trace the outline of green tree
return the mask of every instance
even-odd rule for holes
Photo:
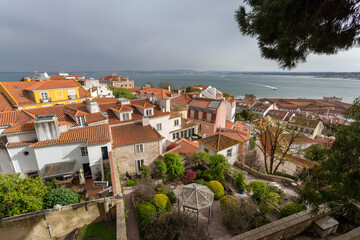
[[[274,208],[280,204],[280,197],[277,193],[273,192],[269,192],[261,199],[260,204],[260,211],[265,215],[266,215],[271,212]]]
[[[229,94],[231,93],[224,92],[223,95],[223,97],[233,97],[234,99],[234,95]]]
[[[334,125],[330,127],[332,133],[335,137],[335,141],[329,151],[326,158],[320,161],[311,168],[303,170],[299,177],[300,180],[305,183],[304,189],[300,193],[300,201],[310,206],[314,212],[318,212],[321,205],[324,205],[329,208],[333,209],[344,206],[347,207],[353,202],[360,202],[360,196],[360,145],[360,98],[357,98],[347,112],[346,116],[354,120],[349,126],[343,125]]]
[[[308,150],[306,152],[304,156],[308,159],[314,161],[319,161],[325,159],[327,155],[328,149],[324,148],[322,148],[320,144],[315,144],[311,146],[310,146]]]
[[[224,156],[220,154],[218,154],[210,156],[210,170],[213,177],[213,179],[217,180],[222,183],[226,182],[225,181],[224,171],[229,171],[230,167],[230,166],[227,161],[227,160]]]
[[[109,86],[108,88],[112,91],[115,97],[118,98],[122,97],[125,98],[130,99],[134,98],[134,96],[129,89],[121,88],[120,88]]]
[[[41,210],[43,206],[43,199],[49,189],[45,186],[40,178],[23,178],[18,174],[0,174],[0,219],[7,217],[19,215],[35,211]]]
[[[190,86],[186,88],[186,93],[196,92],[200,92],[203,91],[199,88],[194,88]]]
[[[176,154],[172,153],[168,153],[164,155],[164,161],[166,165],[167,171],[167,172],[172,180],[178,179],[183,175],[185,171],[180,157]]]
[[[207,153],[203,151],[199,151],[199,152],[194,153],[190,158],[191,163],[195,165],[206,165],[210,163],[210,154]]]
[[[252,195],[251,195],[255,202],[261,203],[259,202],[267,195],[268,191],[266,183],[262,181],[258,180],[250,182],[247,186],[247,189],[245,189],[249,192],[253,191]]]
[[[255,118],[255,116],[253,112],[248,109],[244,109],[240,114],[241,117],[247,121],[248,121],[252,122]]]
[[[47,208],[51,208],[55,205],[58,204],[62,206],[68,205],[70,204],[74,204],[79,202],[79,198],[77,194],[69,189],[65,188],[55,188],[57,189],[53,189],[50,191],[48,193],[44,198],[45,206]]]
[[[297,1],[293,0],[289,1],[275,0],[271,1],[263,0],[247,0],[243,1],[248,5],[248,13],[243,5],[235,12],[235,19],[242,34],[257,38],[262,57],[277,61],[282,68],[291,68],[295,67],[297,63],[306,61],[307,56],[311,53],[320,54],[335,54],[341,50],[346,50],[359,44],[360,24],[360,5],[358,0],[339,0]]]
[[[279,219],[295,214],[304,210],[306,209],[300,204],[296,203],[287,203],[289,204],[285,204],[281,209],[278,217]]]
[[[154,162],[157,167],[158,171],[161,175],[164,181],[165,179],[166,181],[167,175],[167,170],[166,165],[163,161],[159,160],[155,160]]]
[[[246,185],[245,179],[246,181],[246,177],[243,171],[237,171],[235,175],[234,176],[235,180],[236,178],[236,187],[238,190],[242,190],[246,189],[247,183]]]

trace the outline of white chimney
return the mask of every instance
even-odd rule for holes
[[[50,114],[48,115],[37,115],[34,123],[38,141],[45,141],[56,140],[60,138],[60,131],[59,129],[58,120],[55,114]]]
[[[117,98],[117,102],[121,104],[122,105],[126,105],[130,104],[130,100],[126,98],[120,97],[122,98]]]
[[[146,116],[145,115],[142,119],[142,126],[147,126],[151,123],[149,123],[149,118]]]
[[[87,102],[86,100],[86,105],[87,111],[91,113],[95,113],[100,112],[99,106],[97,102],[92,100],[88,100]]]
[[[170,112],[170,99],[168,98],[163,98],[159,99],[159,105],[161,109],[165,112]]]

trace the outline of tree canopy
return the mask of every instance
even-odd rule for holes
[[[18,174],[0,174],[0,219],[6,217],[14,216],[23,214],[35,211],[40,211],[43,207],[43,198],[48,193],[48,189],[45,185],[40,178],[23,178]]]
[[[328,153],[326,158],[321,160],[312,168],[303,170],[299,177],[300,180],[305,183],[304,189],[300,193],[300,200],[304,203],[312,207],[315,212],[319,211],[321,204],[329,208],[333,209],[344,206],[348,206],[353,202],[360,201],[360,126],[360,97],[354,101],[354,105],[347,111],[347,117],[356,120],[350,126],[342,125],[334,125],[330,127],[332,132],[335,137],[335,141]]]
[[[277,61],[281,68],[289,69],[295,67],[297,63],[306,61],[307,56],[311,53],[320,54],[335,54],[341,50],[346,50],[359,44],[360,40],[360,4],[358,0],[306,0],[300,1],[292,0],[288,1],[276,0],[269,1],[267,0],[244,0],[249,10],[247,12],[245,6],[241,6],[235,13],[235,19],[242,34],[257,38],[262,57],[268,59]]]
[[[125,98],[130,99],[134,98],[134,96],[130,91],[130,90],[123,88],[119,88],[110,86],[109,89],[112,90],[113,93],[116,98],[120,98],[121,97]]]

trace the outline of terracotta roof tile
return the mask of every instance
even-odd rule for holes
[[[98,125],[83,127],[75,128],[71,129],[66,132],[62,133],[59,139],[57,140],[46,141],[38,142],[31,144],[30,147],[43,147],[60,144],[65,144],[77,142],[86,142],[87,145],[91,145],[105,143],[110,142],[110,135],[109,128],[107,124]]]
[[[315,120],[301,117],[295,116],[291,119],[290,123],[294,125],[305,127],[312,128],[317,128],[315,127],[319,124],[320,120]]]
[[[11,142],[7,143],[6,147],[9,148],[15,147],[26,146],[36,142],[36,140],[31,140],[33,141],[27,141],[15,142]]]
[[[16,121],[16,120],[18,116],[21,112],[22,111],[16,110],[18,111],[14,111],[0,112],[0,126],[9,126]]]
[[[195,141],[196,142],[192,142],[188,140],[181,138],[180,139],[174,142],[174,146],[170,149],[169,147],[168,149],[168,153],[175,153],[177,154],[182,153],[186,153],[189,157],[193,154],[199,151],[199,143]]]
[[[65,76],[57,74],[56,75],[52,75],[50,76],[50,80],[66,80],[64,79],[68,78],[83,79],[83,76],[76,74],[69,75]]]
[[[143,142],[159,140],[163,138],[160,134],[149,125],[147,126],[142,126],[142,124],[136,123],[134,124],[130,124],[113,127],[111,128],[113,143],[114,146],[117,146],[129,144],[139,143]]]
[[[119,76],[115,74],[111,74],[111,75],[106,76],[102,78],[100,78],[100,80],[107,81],[126,81],[130,80],[128,78],[124,78]]]
[[[0,95],[0,106],[1,108],[9,110],[12,109],[12,105],[3,94],[2,92]]]
[[[198,142],[216,151],[218,151],[217,152],[230,147],[239,143],[239,141],[224,135],[221,133],[217,133],[219,134],[214,135],[204,138],[198,140]]]
[[[200,93],[198,92],[196,93],[187,93],[185,94],[171,99],[171,103],[173,103],[183,105],[189,105],[192,100],[193,102],[194,98],[192,96]]]
[[[176,94],[171,92],[171,91],[161,88],[145,87],[140,89],[139,89],[133,94],[136,95],[146,95],[144,94],[156,95],[158,99],[159,98],[167,98],[179,96]]]

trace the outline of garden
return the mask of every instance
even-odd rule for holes
[[[221,237],[231,237],[258,227],[278,219],[304,210],[303,206],[297,203],[286,203],[284,192],[279,188],[259,180],[252,181],[247,183],[246,175],[243,171],[231,169],[224,155],[210,155],[204,152],[197,152],[187,159],[186,171],[179,155],[170,153],[166,154],[163,160],[156,160],[153,166],[141,166],[141,179],[129,179],[125,185],[133,187],[132,198],[140,234],[143,239],[172,239],[176,236],[180,239],[205,239]],[[210,211],[202,210],[198,212],[197,218],[187,212],[179,206],[178,198],[185,186],[193,183],[205,186],[213,193],[213,200]],[[161,176],[160,182],[157,176]]]

